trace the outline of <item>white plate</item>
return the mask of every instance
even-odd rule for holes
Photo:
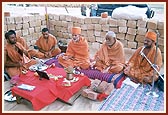
[[[40,70],[38,71],[43,71],[47,69],[49,67],[45,64],[41,65],[42,64],[36,64],[31,66],[30,65],[29,70],[33,71]]]
[[[11,102],[12,102],[16,101],[16,97],[12,95],[12,91],[10,90],[6,92],[4,96],[4,100]]]

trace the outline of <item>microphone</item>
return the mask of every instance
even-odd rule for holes
[[[160,34],[158,30],[155,30],[155,32],[159,37],[160,35]]]
[[[141,55],[143,56],[144,55],[143,50],[147,47],[145,46],[141,49],[140,54]]]

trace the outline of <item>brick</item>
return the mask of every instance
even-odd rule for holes
[[[63,38],[67,38],[65,39],[69,38],[69,34],[67,33],[63,33]]]
[[[121,40],[122,38],[124,41],[125,38],[125,34],[121,33],[121,35],[119,32],[117,35],[116,33],[116,38]]]
[[[137,29],[129,28],[128,29],[127,34],[136,35],[136,33]]]
[[[24,23],[23,25],[23,29],[28,29],[29,28],[29,24],[28,23]]]
[[[35,33],[34,28],[29,28],[29,33],[30,35],[34,33],[34,31]]]
[[[63,27],[67,28],[68,26],[68,22],[64,21],[62,21],[62,27]]]
[[[100,37],[96,37],[96,42],[103,43],[103,41],[105,40],[105,36],[104,38]]]
[[[87,30],[87,36],[90,37],[94,36],[94,34],[93,30],[89,30],[88,32]]]
[[[42,29],[48,27],[45,25],[41,25],[40,29],[41,27],[41,31]]]
[[[30,27],[35,27],[36,25],[35,21],[30,21],[29,24]]]
[[[92,24],[87,24],[87,28],[88,30],[92,30],[96,27],[93,27],[96,25]]]
[[[137,23],[136,25],[137,22],[132,20],[128,20],[127,25],[127,27],[133,28],[137,28],[136,27]]]
[[[14,24],[15,23],[14,18],[15,17],[7,17],[5,18],[6,20],[6,24]]]
[[[15,23],[18,24],[24,23],[23,22],[22,17],[15,17],[14,20],[15,18]]]
[[[143,35],[136,35],[135,41],[143,43],[145,38],[145,36]]]
[[[7,27],[8,30],[15,30],[16,28],[15,29],[16,25],[14,24],[8,24]]]
[[[60,15],[60,19],[61,21],[65,21],[66,19],[66,15]]]
[[[7,31],[7,25],[4,25],[4,31]]]
[[[89,40],[87,41],[91,42],[95,42],[96,40],[96,38],[94,36],[90,37],[92,36],[89,37],[88,35]]]
[[[101,31],[94,31],[94,35],[97,37],[100,37]]]
[[[137,34],[141,35],[145,35],[147,31],[147,29],[145,28],[138,27],[137,32]]]
[[[41,25],[46,25],[47,24],[46,20],[42,20],[41,23]]]
[[[140,42],[138,42],[137,47],[138,48],[145,45],[143,44],[145,43]]]
[[[28,23],[30,21],[29,16],[25,16],[21,18],[23,18],[23,23]]]
[[[48,18],[53,20],[54,19],[54,15],[50,14],[48,14]],[[45,18],[46,18],[46,17],[45,16]]]
[[[22,31],[21,30],[17,30],[15,31],[17,36],[22,36]]]
[[[109,31],[109,25],[102,25],[102,31],[107,31],[105,32]]]
[[[95,24],[95,31],[101,30],[101,25],[97,24]]]
[[[119,31],[117,27],[111,27],[110,26],[109,31],[114,31],[112,32],[118,33]]]
[[[157,20],[153,20],[152,19],[148,20],[147,24],[147,28],[150,29],[155,29],[153,30],[157,29]]]
[[[55,30],[58,32],[62,31],[61,30],[61,27],[55,26]]]
[[[123,39],[119,39],[119,41],[124,45],[122,46],[127,47],[128,41]]]
[[[77,22],[77,17],[73,16],[71,17],[72,21],[73,22]]]
[[[86,30],[82,30],[81,33],[82,36],[87,36],[87,31]]]
[[[100,37],[105,38],[107,32],[101,32],[100,35]]]
[[[70,22],[71,20],[71,16],[67,15],[66,14],[66,18],[65,21]]]
[[[36,20],[35,23],[36,26],[40,27],[41,25],[41,20]]]
[[[147,22],[147,20],[138,20],[137,23],[137,27],[146,28]]]
[[[164,30],[158,30],[159,34],[159,37],[164,37]]]
[[[56,21],[55,24],[56,26],[61,27],[62,25],[62,21]]]
[[[81,25],[82,30],[87,30],[87,24],[82,24],[84,25]]]
[[[67,33],[68,29],[67,31],[67,28],[63,27],[61,28],[61,32],[66,33]]]
[[[119,33],[126,33],[127,31],[127,27],[119,27]]]
[[[104,25],[106,25],[108,23],[108,19],[104,18],[100,18],[99,23],[99,24]]]
[[[113,27],[117,27],[117,20],[115,19],[110,18],[108,21],[109,25]]]
[[[53,17],[53,19],[59,21],[59,17],[60,19],[59,15],[54,14]]]
[[[23,27],[23,25],[21,24],[17,24],[16,26],[16,30],[21,30]]]
[[[34,33],[37,33],[41,31],[40,28],[41,27],[35,27],[34,31],[36,32]]]
[[[91,20],[92,24],[98,24],[100,20],[100,18],[98,17],[92,17]]]
[[[164,45],[164,39],[160,38],[158,38],[158,44],[160,45]]]
[[[76,23],[74,23],[74,27],[80,27],[81,25],[82,24]]]
[[[159,21],[157,26],[159,26],[156,28],[160,29],[164,29],[164,22],[163,21]]]
[[[84,19],[80,18],[77,18],[77,22],[80,24],[84,24],[85,22],[84,23]]]
[[[46,21],[45,16],[45,15],[40,15],[40,20],[44,21],[45,19]]]
[[[92,23],[91,18],[85,18],[84,21],[85,24],[91,24]]]
[[[24,29],[23,31],[22,29],[22,35],[25,36],[29,34],[28,29]]]
[[[126,27],[126,25],[127,21],[125,20],[117,20],[117,26]]]
[[[57,32],[58,37],[62,37],[61,38],[63,37],[62,32]]]
[[[131,48],[136,49],[137,47],[137,43],[135,42],[130,42],[132,41],[129,42],[128,40],[128,48]]]
[[[133,42],[135,38],[135,35],[131,35],[127,34],[126,35],[125,39],[129,41],[132,41]]]

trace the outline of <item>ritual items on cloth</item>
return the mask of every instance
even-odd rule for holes
[[[89,88],[85,89],[83,89],[81,95],[92,100],[97,100],[101,101],[105,99],[105,97],[106,99],[108,95],[113,91],[114,87],[113,83],[108,83],[105,81],[101,81],[97,79],[95,79],[91,84],[91,86]]]

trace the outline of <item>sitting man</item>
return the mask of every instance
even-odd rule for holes
[[[73,27],[72,30],[72,39],[69,43],[65,54],[63,56],[59,56],[58,58],[58,62],[63,66],[66,68],[69,66],[75,67],[79,69],[80,68],[84,69],[88,69],[90,65],[89,54],[89,52],[88,43],[86,39],[80,36],[81,32],[81,28],[77,27]]]
[[[162,65],[162,57],[161,52],[159,48],[157,50],[157,55],[155,55],[156,53],[156,48],[155,44],[157,36],[154,32],[147,32],[145,36],[144,45],[144,46],[138,48],[130,59],[126,65],[126,69],[125,67],[124,72],[127,76],[129,76],[131,80],[135,82],[146,83],[152,83],[153,76],[154,74],[154,70],[151,66],[147,60],[142,54],[141,56],[141,52],[144,53],[150,62],[154,64],[154,59],[155,61],[157,63],[155,63],[158,70],[159,71]],[[154,77],[155,82],[158,78],[157,74],[155,77],[154,75]],[[156,60],[155,60],[155,56],[157,56]]]
[[[30,57],[28,54],[27,50],[18,42],[16,42],[16,34],[12,31],[8,31],[10,32],[5,33],[5,37],[7,41],[7,42],[4,49],[4,66],[5,70],[11,78],[12,77],[18,75],[20,75],[22,71],[23,70],[28,69],[30,65],[36,64],[36,61],[34,60],[32,60],[28,57]]]
[[[57,40],[53,35],[49,34],[49,32],[48,28],[44,28],[43,27],[42,32],[43,35],[37,40],[35,44],[38,48],[39,50],[38,52],[34,50],[29,50],[29,52],[31,56],[31,57],[35,57],[43,59],[46,58],[50,58],[55,56],[61,52],[62,51],[58,48],[55,48],[56,44],[57,44]]]
[[[92,63],[94,62],[96,63],[90,66],[94,66],[97,69],[104,73],[119,73],[123,70],[125,62],[125,56],[123,46],[121,42],[116,39],[116,36],[114,32],[110,31],[106,34],[105,41],[95,55]]]
[[[24,38],[19,36],[19,34],[18,36],[14,30],[10,30],[7,32],[13,32],[15,34],[16,38],[16,42],[18,42],[23,45],[23,48],[24,46],[27,51],[29,48]]]

